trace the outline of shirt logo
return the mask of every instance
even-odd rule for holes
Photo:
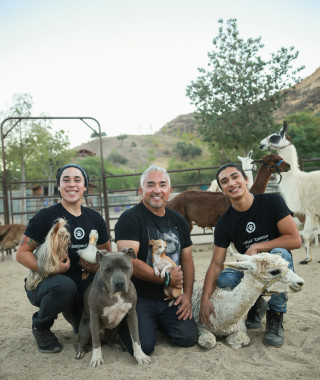
[[[246,231],[249,233],[251,233],[255,231],[256,227],[256,226],[254,222],[248,222],[247,226],[246,227]]]
[[[79,227],[75,229],[74,232],[74,237],[78,240],[82,239],[85,235],[85,233],[83,229]]]

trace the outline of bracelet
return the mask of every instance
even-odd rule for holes
[[[166,272],[165,272],[164,287],[166,288],[170,285],[171,281],[171,277],[170,273]]]

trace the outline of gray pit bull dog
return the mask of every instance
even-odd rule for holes
[[[133,271],[131,258],[136,258],[135,251],[131,248],[124,248],[119,252],[97,251],[97,261],[101,265],[95,276],[93,281],[86,290],[84,296],[84,309],[79,327],[78,342],[76,357],[78,359],[84,358],[85,352],[85,348],[92,335],[92,355],[90,366],[94,368],[100,366],[103,362],[101,350],[100,330],[104,329],[106,334],[110,336],[116,335],[117,329],[116,328],[124,317],[126,315],[133,346],[135,360],[140,364],[151,362],[151,358],[142,351],[139,337],[138,322],[136,311],[137,294],[134,286],[130,279]]]

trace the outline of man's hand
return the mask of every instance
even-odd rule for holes
[[[174,305],[180,305],[180,306],[177,312],[178,316],[179,314],[178,319],[182,319],[184,320],[191,319],[192,317],[192,306],[190,296],[189,298],[186,294],[182,294],[175,300]]]
[[[247,255],[251,255],[249,256],[257,254],[262,250],[260,249],[259,251],[259,247],[258,244],[255,244],[251,245],[248,249],[245,254]]]
[[[180,265],[177,266],[171,269],[170,273],[171,279],[170,283],[170,287],[178,288],[182,288],[183,282],[183,273]]]
[[[59,268],[55,271],[51,273],[52,275],[64,273],[68,271],[70,267],[70,260],[68,256],[69,255],[65,255],[64,257],[60,259]]]
[[[215,313],[213,305],[209,298],[203,298],[205,299],[201,299],[201,303],[199,315],[199,322],[204,324],[209,328],[211,328],[210,317],[211,313],[215,318]]]
[[[80,259],[80,265],[84,271],[91,273],[96,273],[98,271],[99,267],[99,263],[93,264],[90,263],[82,259]]]

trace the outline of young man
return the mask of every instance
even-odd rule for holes
[[[230,269],[222,270],[226,255],[227,248],[232,241],[240,254],[253,255],[263,251],[281,255],[288,263],[288,267],[293,270],[292,254],[289,250],[299,248],[301,244],[301,238],[290,211],[281,196],[274,194],[251,194],[247,187],[247,176],[238,166],[231,164],[224,164],[218,171],[216,177],[218,183],[223,192],[231,201],[231,206],[218,221],[214,233],[214,249],[212,259],[206,275],[200,309],[200,321],[210,327],[209,319],[211,312],[214,316],[214,309],[210,298],[216,286],[232,289],[239,284],[243,276],[241,272]],[[265,344],[278,347],[284,343],[283,328],[283,314],[287,309],[287,294],[280,294],[271,296],[268,304],[261,296],[250,311],[246,322],[247,328],[261,328],[261,319],[267,311],[266,333],[263,340]]]
[[[141,175],[141,185],[139,189],[142,199],[140,204],[124,212],[120,217],[115,227],[115,238],[118,250],[124,247],[132,247],[137,255],[137,259],[133,260],[133,281],[138,294],[137,309],[141,345],[144,352],[148,355],[153,351],[156,343],[157,327],[170,339],[173,344],[186,347],[193,346],[197,341],[197,328],[192,315],[191,299],[194,279],[194,265],[192,257],[192,243],[187,222],[181,215],[165,207],[167,201],[172,190],[168,173],[161,167],[152,165]],[[183,294],[178,297],[172,306],[165,299],[164,291],[165,281],[161,277],[155,275],[152,265],[152,248],[149,244],[150,239],[161,239],[167,242],[167,253],[178,265],[170,271],[170,286],[183,288]],[[128,351],[132,353],[131,341],[127,326],[124,322],[120,332],[120,336]]]
[[[57,218],[62,217],[66,219],[71,237],[71,245],[68,251],[68,257],[60,263],[59,270],[52,275],[46,278],[34,289],[26,289],[28,298],[33,305],[40,308],[32,317],[32,333],[37,343],[40,352],[49,353],[59,352],[62,348],[60,343],[56,337],[50,330],[59,313],[62,312],[64,316],[71,324],[75,332],[77,332],[83,308],[82,297],[85,290],[93,279],[95,273],[98,269],[98,264],[91,264],[79,258],[77,250],[88,246],[90,230],[96,229],[99,235],[97,248],[111,251],[111,246],[108,235],[106,224],[101,215],[94,211],[81,205],[83,196],[88,187],[89,180],[86,171],[79,165],[69,163],[57,171],[57,185],[61,198],[61,203],[41,210],[30,220],[24,235],[18,248],[16,258],[22,265],[32,270],[38,271],[37,259],[33,252],[43,241]],[[82,280],[81,271],[91,272],[87,279]]]

